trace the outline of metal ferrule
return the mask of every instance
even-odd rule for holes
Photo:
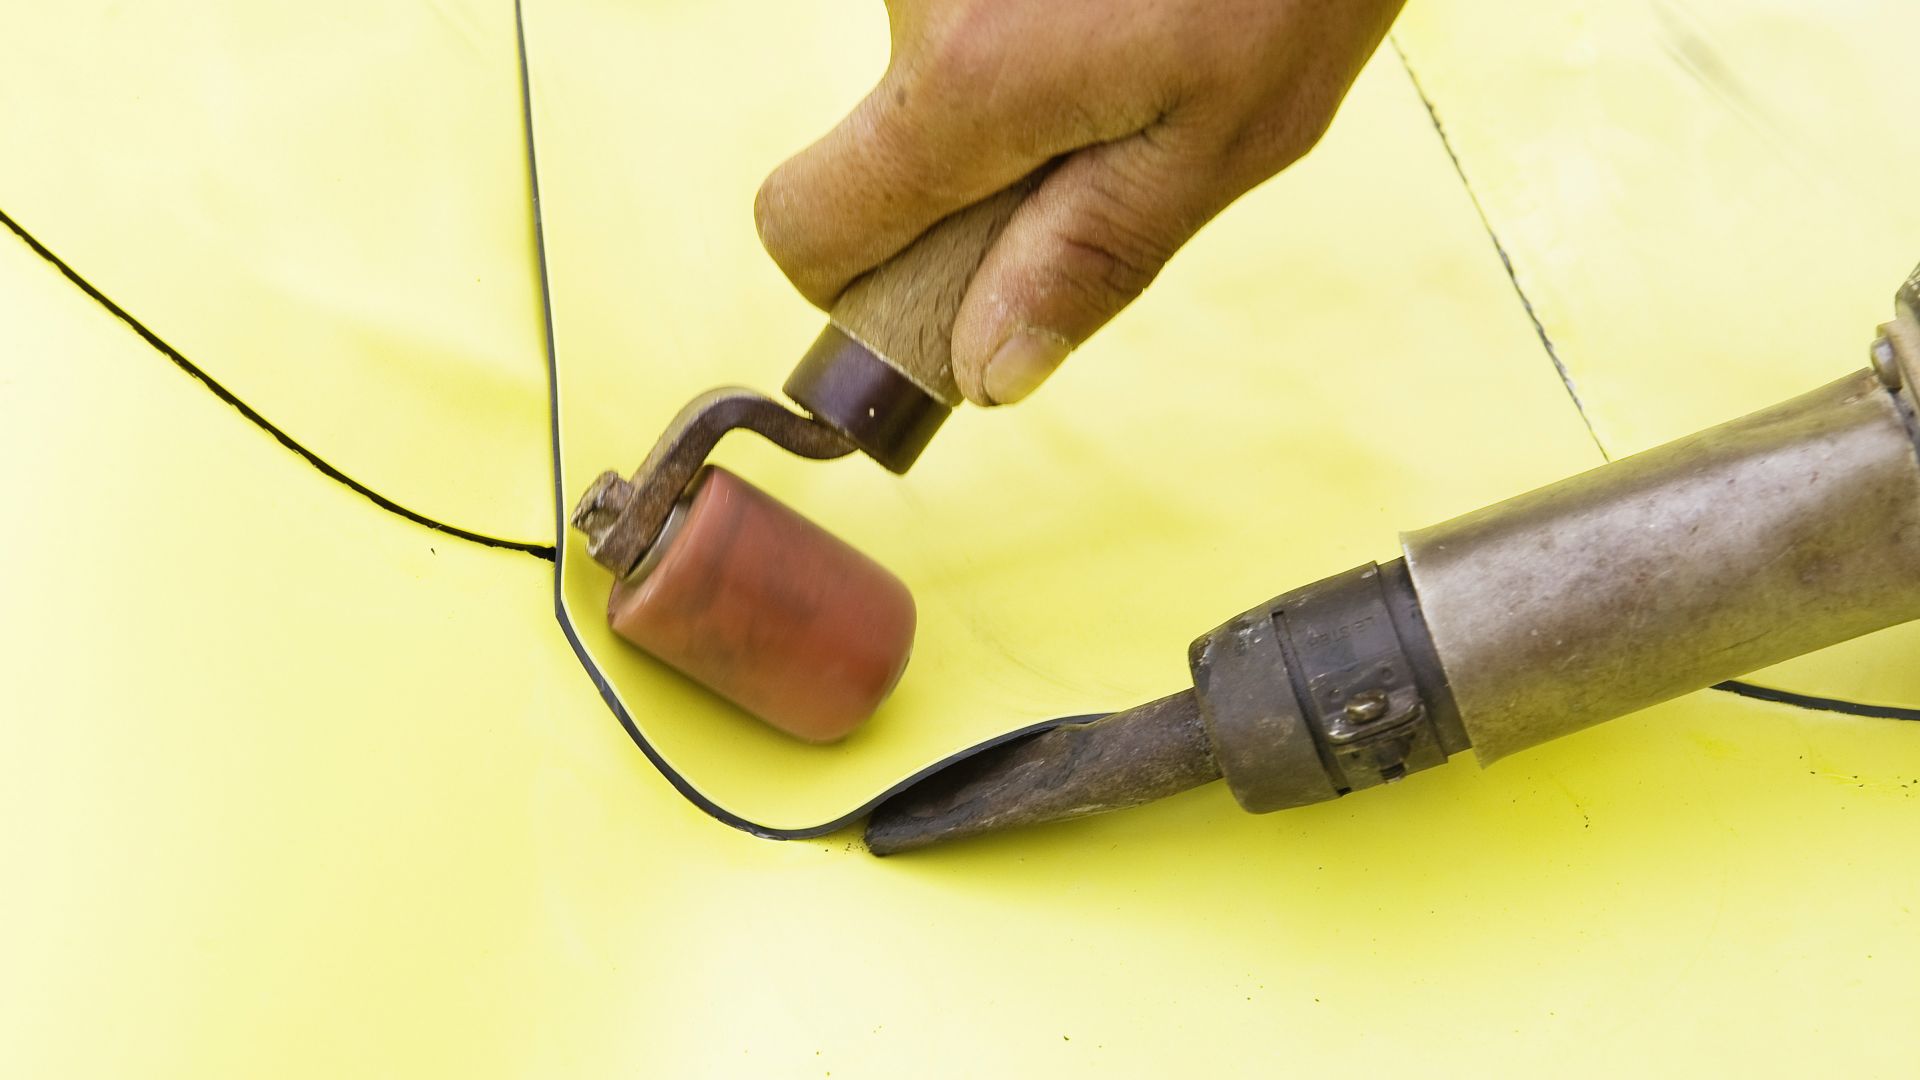
[[[1237,801],[1250,812],[1267,812],[1332,799],[1357,789],[1395,781],[1410,772],[1437,765],[1468,745],[1402,561],[1384,565],[1369,564],[1283,595],[1240,615],[1196,641],[1189,652],[1196,694],[1217,763]]]
[[[829,324],[808,350],[784,384],[784,392],[810,412],[815,419],[833,428],[890,471],[904,474],[918,458],[953,410],[903,372],[836,324]]]

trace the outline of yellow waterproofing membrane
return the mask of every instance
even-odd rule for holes
[[[1437,1076],[1905,1072],[1920,869],[1899,854],[1920,792],[1920,742],[1907,724],[1702,693],[1479,770],[1460,764],[1328,805],[1254,818],[1215,785],[1145,809],[883,861],[860,852],[854,833],[772,844],[714,823],[634,750],[554,620],[552,564],[389,513],[317,463],[429,521],[534,549],[553,539],[543,350],[510,7],[482,2],[292,10],[201,4],[186,12],[80,2],[19,15],[0,72],[0,209],[41,247],[0,234],[0,731],[0,1074],[61,1077],[1150,1075],[1383,1069]],[[906,481],[857,460],[822,466],[728,444],[725,461],[894,566],[918,592],[928,624],[901,699],[843,748],[790,747],[599,637],[597,571],[569,547],[561,586],[589,656],[663,759],[718,807],[779,828],[828,821],[930,759],[1033,719],[1131,703],[1179,685],[1185,640],[1261,597],[1392,550],[1392,535],[1600,461],[1396,55],[1371,66],[1322,149],[1209,228],[1154,289],[1029,404],[957,417]],[[671,410],[714,381],[773,387],[818,323],[755,251],[748,205],[759,175],[850,103],[884,60],[878,11],[727,3],[536,4],[527,14],[555,319],[564,494],[603,466],[633,464]],[[1443,6],[1416,12],[1405,45],[1473,180],[1502,141],[1458,134],[1553,86],[1524,65],[1499,100],[1448,106],[1445,73],[1483,58],[1421,51]],[[1852,366],[1901,266],[1863,271],[1827,361],[1800,350],[1773,398]],[[1557,338],[1603,441],[1644,442],[1594,409],[1607,360]],[[1493,199],[1478,192],[1552,334],[1548,263],[1529,262]],[[1494,57],[1535,17],[1458,9]],[[222,401],[130,321],[230,391]],[[1653,35],[1613,51],[1655,70]]]

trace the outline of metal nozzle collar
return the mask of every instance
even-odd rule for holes
[[[1468,744],[1401,559],[1384,566],[1369,564],[1290,592],[1240,615],[1195,642],[1189,652],[1196,693],[1218,764],[1237,801],[1249,812],[1267,812],[1324,801],[1440,764]]]

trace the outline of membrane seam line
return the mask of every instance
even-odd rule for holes
[[[1762,686],[1737,680],[1731,680],[1714,685],[1712,689],[1752,699],[1817,711],[1823,711],[1861,717],[1907,721],[1920,721],[1920,709],[1898,706],[1888,706],[1806,694]]]
[[[1519,279],[1514,264],[1469,179],[1448,135],[1437,110],[1397,40],[1390,36],[1389,41],[1416,93],[1426,110],[1433,127],[1498,257],[1507,277],[1535,332],[1592,441],[1605,461],[1612,461],[1612,456],[1598,434],[1581,398],[1574,380]]]
[[[448,536],[489,547],[523,552],[550,562],[555,558],[553,546],[488,536],[441,522],[401,505],[351,477],[310,450],[249,405],[94,286],[5,212],[0,210],[0,222],[69,281],[210,392],[327,477],[356,492],[381,509]]]

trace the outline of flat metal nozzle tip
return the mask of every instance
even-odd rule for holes
[[[1184,791],[1221,777],[1193,691],[1189,690],[1091,722],[1066,724],[982,752],[931,775],[875,808],[864,835],[870,851],[882,856],[1008,828],[1076,818],[1136,806]]]

